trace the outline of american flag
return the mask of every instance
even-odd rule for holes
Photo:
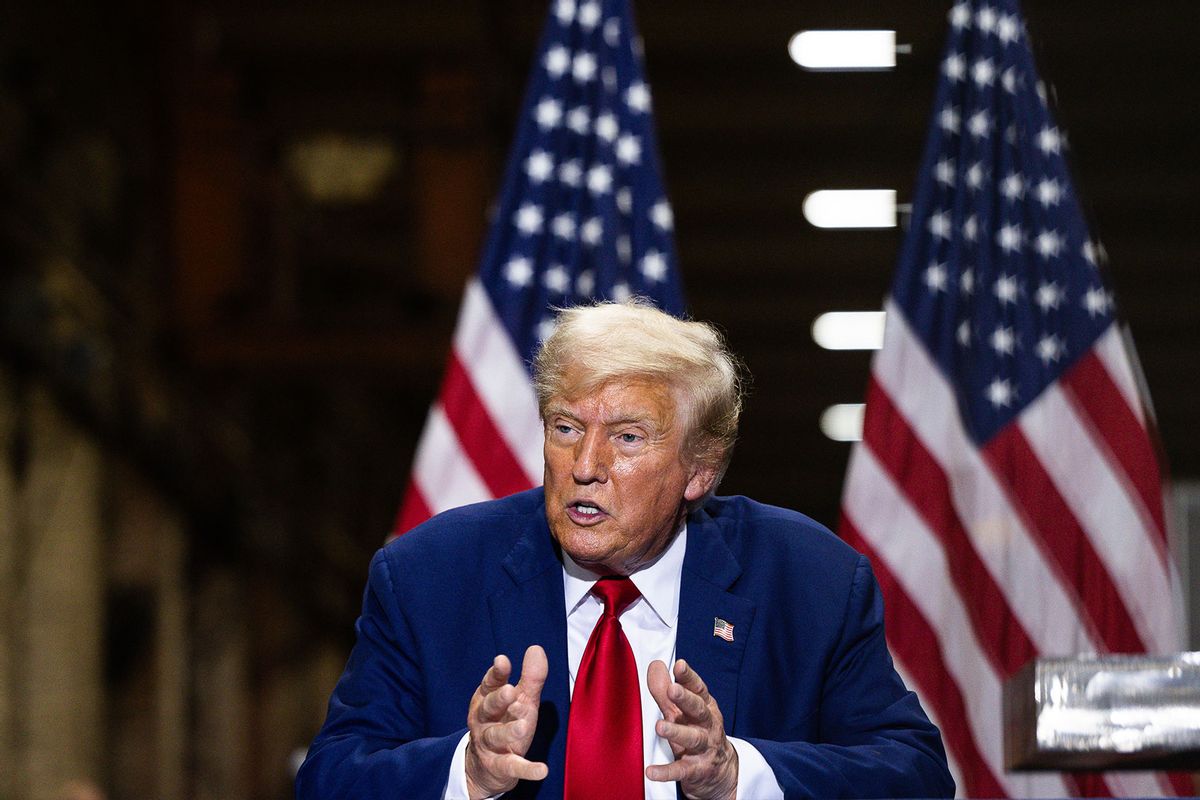
[[[726,641],[730,642],[734,642],[734,625],[721,618],[714,618],[714,623],[713,636],[721,638]]]
[[[398,534],[445,509],[505,495],[542,483],[542,432],[529,367],[538,344],[554,326],[554,308],[597,299],[623,300],[633,295],[645,296],[669,313],[682,314],[684,307],[672,232],[673,218],[658,168],[649,89],[643,75],[641,46],[628,0],[556,0],[552,4],[532,70],[496,213],[479,270],[467,285],[441,392],[429,413],[395,529]]]
[[[1015,0],[965,0],[953,6],[931,127],[914,197],[912,217],[889,298],[884,345],[872,364],[863,436],[850,458],[840,526],[843,537],[870,556],[887,600],[887,636],[898,665],[942,730],[962,794],[977,797],[1191,794],[1187,777],[1147,773],[1007,773],[1003,770],[1001,692],[1002,683],[1031,658],[1094,652],[1172,652],[1182,645],[1178,578],[1167,540],[1160,469],[1153,442],[1153,419],[1100,269],[1104,251],[1090,236],[1064,160],[1066,141],[1047,105],[1047,94],[1037,75],[1024,21]]]

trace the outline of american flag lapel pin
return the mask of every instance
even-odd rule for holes
[[[719,617],[714,617],[713,637],[718,637],[729,642],[733,642],[734,638],[734,625],[731,623]]]

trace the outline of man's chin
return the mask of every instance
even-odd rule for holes
[[[609,575],[617,572],[612,565],[619,562],[616,551],[592,528],[580,528],[569,523],[565,525],[566,531],[555,527],[554,536],[563,551],[579,566],[598,575]]]

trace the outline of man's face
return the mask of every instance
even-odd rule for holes
[[[683,517],[687,502],[703,497],[713,483],[713,470],[686,463],[683,450],[686,433],[671,387],[661,382],[641,378],[606,383],[592,393],[576,397],[555,397],[546,405],[545,482],[546,513],[552,535],[577,564],[599,574],[629,574],[658,555],[669,545]]]

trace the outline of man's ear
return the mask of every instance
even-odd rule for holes
[[[703,497],[712,489],[716,479],[717,471],[714,467],[701,464],[695,464],[684,492],[684,498],[687,502],[691,503]]]

